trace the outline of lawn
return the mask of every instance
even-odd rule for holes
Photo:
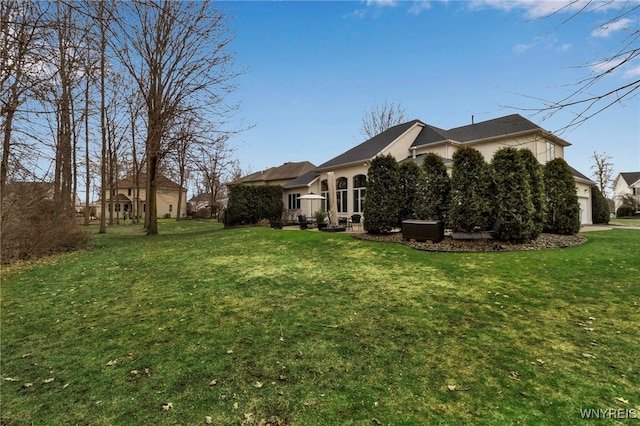
[[[403,245],[355,240],[347,235],[254,228],[224,230],[216,223],[161,221],[159,236],[146,237],[137,226],[112,227],[107,235],[96,235],[93,249],[3,270],[1,298],[1,425],[46,424],[138,425],[143,424],[289,425],[582,424],[581,410],[621,409],[614,416],[640,416],[640,230],[614,230],[587,233],[589,241],[574,248],[529,252],[439,253],[415,251]]]
[[[609,224],[612,225],[625,226],[629,226],[640,227],[640,216],[637,216],[633,217],[611,218]]]

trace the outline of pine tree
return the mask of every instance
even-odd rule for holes
[[[400,199],[399,206],[399,218],[398,225],[399,227],[404,219],[419,219],[424,208],[424,186],[425,186],[423,170],[413,161],[406,161],[400,165],[398,170],[399,174],[399,184],[398,191]]]
[[[532,234],[528,238],[532,240],[537,238],[542,232],[544,228],[547,207],[545,193],[542,166],[537,160],[533,152],[528,149],[517,150],[527,171],[531,193],[531,200],[533,204],[534,210]]]

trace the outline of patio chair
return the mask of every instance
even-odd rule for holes
[[[351,216],[351,220],[352,228],[353,230],[353,226],[356,225],[357,225],[359,229],[361,225],[361,217],[363,217],[359,214],[355,214]]]
[[[300,227],[301,230],[305,230],[308,229],[308,225],[310,224],[310,221],[307,220],[306,215],[298,215],[298,219]]]

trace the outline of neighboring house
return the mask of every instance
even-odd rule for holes
[[[311,193],[320,194],[328,198],[327,173],[333,172],[336,182],[337,211],[340,216],[348,216],[363,213],[364,201],[366,194],[368,168],[371,160],[377,156],[391,154],[399,162],[406,160],[421,162],[425,154],[433,152],[441,156],[449,169],[452,155],[460,146],[472,146],[481,152],[487,161],[491,161],[493,154],[501,148],[509,146],[532,151],[541,164],[558,157],[564,158],[564,149],[571,144],[517,114],[446,130],[415,120],[394,126],[385,131],[318,166],[315,170],[285,185],[285,208],[289,198]],[[581,211],[581,224],[592,224],[590,187],[595,184],[582,174],[574,170],[574,174]],[[318,208],[304,202],[300,207],[302,212],[309,215]],[[322,200],[321,207],[328,210],[327,200]]]
[[[297,215],[302,214],[311,215],[310,211],[302,210],[304,206],[304,200],[299,199],[300,195],[309,193],[310,183],[309,179],[313,180],[315,165],[307,161],[302,162],[287,162],[280,166],[271,168],[248,175],[228,184],[228,186],[241,185],[282,185],[284,190],[283,199],[285,213],[284,214],[286,220],[291,221],[297,220]]]
[[[636,203],[636,209],[640,209],[640,172],[629,172],[627,173],[620,173],[614,181],[614,187],[613,185],[615,209],[616,211],[623,203],[623,197],[628,196],[633,197]]]
[[[132,176],[116,181],[113,187],[107,187],[107,192],[110,196],[107,200],[107,215],[110,210],[113,203],[114,218],[124,218],[125,212],[128,218],[134,214],[142,219],[146,210],[146,174],[140,174],[137,186]],[[156,204],[158,218],[173,218],[177,217],[178,197],[182,197],[180,217],[186,217],[187,206],[186,197],[187,190],[164,176],[159,176],[158,179]],[[100,216],[100,200],[92,204],[92,206],[97,206],[97,215]]]

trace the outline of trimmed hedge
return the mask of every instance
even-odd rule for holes
[[[473,147],[462,147],[453,154],[453,168],[451,180],[451,204],[449,222],[454,232],[472,232],[477,229],[487,229],[493,223],[494,215],[492,203],[492,173],[482,154]]]
[[[450,205],[451,181],[447,173],[446,167],[441,157],[434,153],[428,153],[423,160],[423,165],[425,185],[424,190],[424,201],[422,217],[427,220],[447,220]]]
[[[423,170],[414,162],[409,161],[402,163],[399,167],[399,184],[400,204],[398,226],[400,227],[404,219],[419,219],[424,209],[424,192],[423,188],[425,187],[424,176]]]
[[[248,224],[255,224],[264,219],[281,219],[284,210],[283,201],[283,191],[282,186],[277,185],[261,186],[238,185],[229,187],[229,198],[227,212],[226,225],[230,226]]]
[[[399,177],[398,164],[393,156],[389,155],[385,156],[378,156],[372,160],[368,172],[368,180],[366,196],[364,203],[365,229],[369,232],[375,234],[385,233],[391,231],[397,224],[400,209],[399,204],[400,199],[399,192]]]
[[[497,224],[494,236],[498,239],[518,243],[532,240],[537,237],[534,216],[535,212],[531,194],[530,181],[525,164],[517,149],[510,147],[506,147],[497,151],[494,156],[492,162],[495,180],[495,203],[497,219]]]
[[[592,204],[592,224],[608,224],[610,219],[609,207],[608,202],[606,198],[602,193],[598,187],[594,186],[591,188]]]
[[[560,158],[556,158],[546,163],[544,170],[545,191],[547,200],[547,206],[546,231],[553,233],[570,235],[578,232],[580,228],[580,209],[576,192],[576,186],[572,171],[564,159]]]

